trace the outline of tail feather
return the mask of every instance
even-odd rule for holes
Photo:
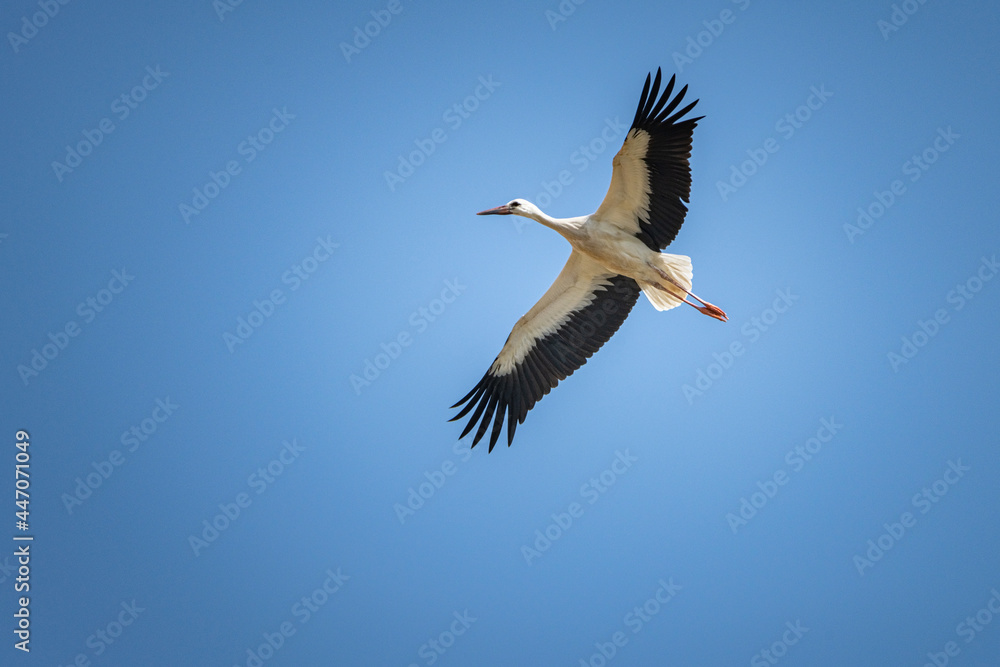
[[[693,274],[692,264],[688,256],[663,253],[658,256],[659,268],[685,289],[691,291]],[[640,281],[639,284],[643,292],[653,306],[660,311],[671,309],[681,304],[686,295],[678,290],[676,286],[669,284],[665,285],[670,291],[663,291],[654,285]]]

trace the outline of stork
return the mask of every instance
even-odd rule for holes
[[[498,440],[506,417],[508,447],[512,442],[517,425],[523,423],[529,410],[548,392],[577,369],[617,331],[642,292],[657,310],[667,310],[685,303],[722,322],[729,319],[721,309],[693,294],[690,257],[660,252],[676,238],[685,217],[691,182],[689,162],[693,131],[700,117],[681,120],[696,104],[696,100],[675,113],[686,92],[686,85],[670,100],[675,82],[674,75],[660,95],[661,73],[659,68],[654,79],[647,75],[634,120],[621,149],[614,158],[611,185],[602,203],[593,214],[570,218],[553,218],[522,198],[478,213],[478,215],[517,215],[530,218],[560,233],[572,246],[571,255],[555,281],[537,303],[515,325],[500,352],[480,382],[451,408],[465,407],[449,421],[459,420],[474,409],[460,440],[478,424],[472,447],[483,438],[492,421],[489,449],[490,453]]]

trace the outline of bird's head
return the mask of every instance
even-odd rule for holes
[[[477,215],[508,215],[512,214],[532,218],[541,212],[529,201],[522,199],[514,199],[508,203],[494,208],[485,210],[477,213]]]

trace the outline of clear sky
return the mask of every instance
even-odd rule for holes
[[[0,663],[15,665],[809,665],[1000,665],[1000,497],[997,416],[1000,271],[997,7],[983,0],[811,3],[740,1],[427,3],[414,1],[125,3],[12,0],[0,15],[2,84],[0,436],[0,488],[6,527],[0,533]],[[554,280],[570,251],[559,235],[523,218],[477,218],[473,213],[523,196],[557,217],[587,214],[600,203],[647,73],[661,67],[698,97],[689,215],[670,252],[692,256],[695,292],[729,312],[727,325],[684,308],[658,313],[643,299],[608,345],[531,411],[511,447],[470,450],[449,410],[483,375],[515,323]],[[17,430],[28,433],[29,529],[15,528]],[[29,596],[30,655],[14,648],[18,597]],[[26,592],[17,592],[16,535],[31,535]]]

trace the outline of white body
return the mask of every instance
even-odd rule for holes
[[[658,310],[667,310],[681,304],[685,294],[675,284],[662,278],[657,269],[665,273],[685,291],[691,292],[693,273],[690,257],[653,251],[622,224],[603,220],[598,217],[600,212],[585,216],[561,219],[553,218],[543,213],[529,202],[519,199],[518,214],[532,219],[559,232],[571,244],[575,251],[582,253],[612,274],[624,275],[636,280],[651,303]]]
[[[590,304],[594,297],[595,285],[609,285],[607,279],[615,275],[625,275],[636,281],[652,305],[659,311],[672,309],[684,302],[685,293],[691,290],[693,273],[690,257],[657,252],[650,249],[630,231],[598,218],[599,212],[586,216],[560,219],[550,217],[526,200],[518,199],[505,206],[515,214],[530,218],[559,232],[574,248],[562,271],[542,298],[515,324],[507,343],[491,367],[491,373],[508,374],[523,361],[538,339],[559,329],[574,312]],[[660,271],[670,278],[665,280]]]

